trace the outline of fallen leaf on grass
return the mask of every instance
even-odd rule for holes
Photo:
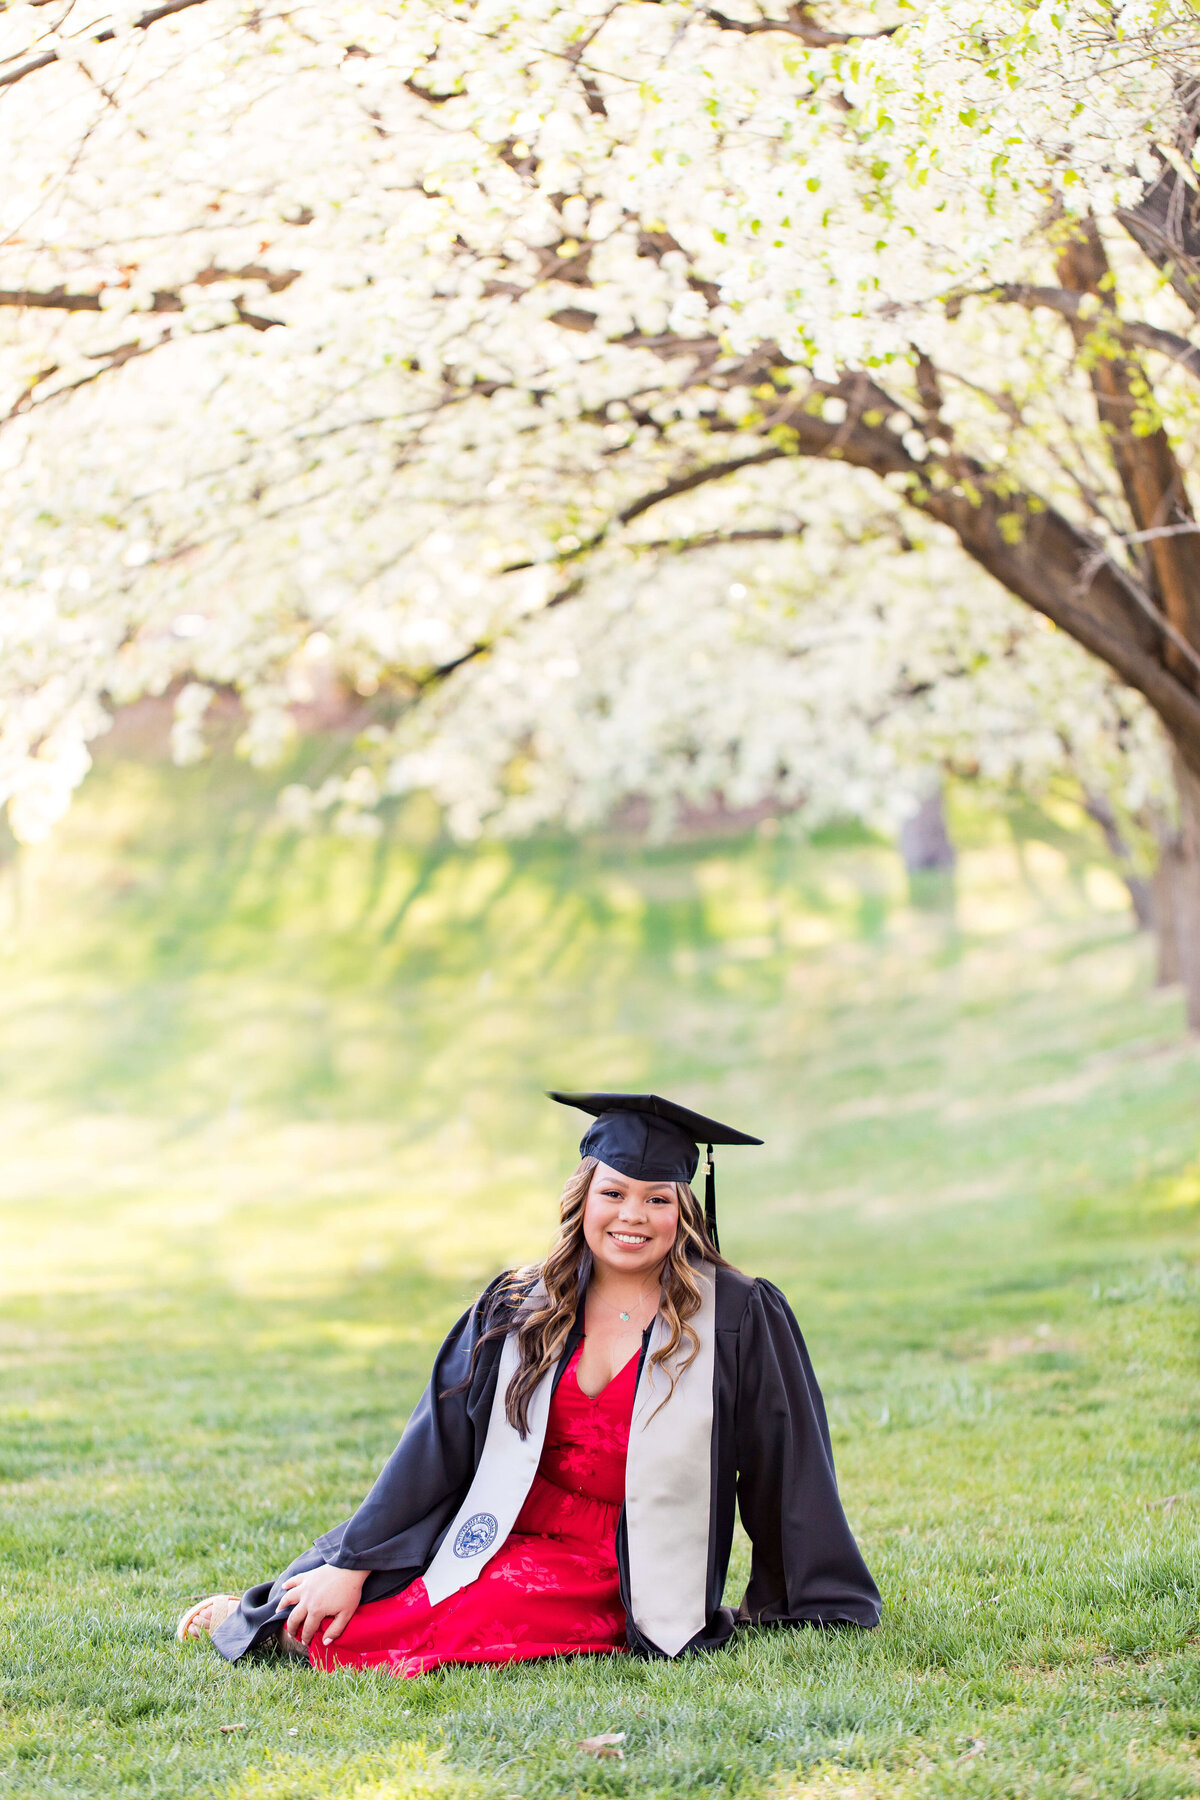
[[[222,1734],[230,1734],[245,1731],[250,1727],[244,1723],[220,1724],[219,1729]]]
[[[577,1747],[599,1758],[624,1759],[624,1751],[622,1747],[626,1736],[625,1732],[608,1732],[580,1740]]]

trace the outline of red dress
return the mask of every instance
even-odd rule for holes
[[[326,1647],[318,1634],[309,1651],[313,1667],[379,1667],[408,1678],[448,1663],[500,1663],[554,1655],[625,1651],[625,1615],[619,1594],[615,1536],[624,1496],[626,1452],[637,1377],[637,1354],[597,1396],[590,1398],[579,1388],[576,1373],[582,1342],[554,1391],[539,1468],[513,1530],[476,1580],[431,1608],[422,1578],[397,1595],[360,1605],[339,1639]]]

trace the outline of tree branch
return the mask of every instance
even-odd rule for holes
[[[630,502],[589,538],[553,558],[529,559],[501,567],[500,574],[518,573],[540,566],[561,566],[584,557],[599,547],[612,531],[631,522],[658,504],[743,469],[782,459],[791,453],[784,447],[774,446],[769,449],[743,457],[701,466]]]
[[[1150,605],[1144,610],[1130,589],[1135,585],[1107,556],[1093,574],[1089,567],[1100,544],[1036,494],[999,481],[977,460],[948,451],[917,460],[885,424],[867,425],[863,415],[887,407],[887,396],[868,378],[849,377],[837,386],[817,389],[844,398],[849,412],[839,427],[806,411],[800,400],[790,420],[798,456],[838,458],[879,475],[903,474],[909,503],[952,530],[966,553],[1006,588],[1107,663],[1121,679],[1144,695],[1171,733],[1200,769],[1200,700],[1163,662],[1166,619]],[[860,380],[873,397],[868,403],[858,397]]]
[[[835,383],[814,383],[808,394],[796,394],[779,418],[788,440],[750,457],[704,465],[627,504],[588,540],[554,561],[578,560],[599,546],[610,533],[664,501],[742,469],[789,456],[839,460],[883,478],[902,476],[906,502],[952,531],[967,554],[1004,587],[1109,665],[1119,678],[1142,693],[1179,744],[1186,745],[1200,770],[1200,700],[1165,663],[1164,650],[1172,635],[1168,621],[1112,559],[1104,545],[1031,490],[1014,487],[1007,472],[991,471],[976,459],[949,449],[934,452],[928,437],[919,457],[886,422],[904,409],[866,373],[853,373]],[[835,421],[812,409],[816,397],[842,401],[846,415]],[[526,561],[502,572],[536,566]]]
[[[70,312],[89,311],[97,313],[101,311],[100,293],[69,294],[62,285],[52,290],[0,290],[0,307],[61,310]]]
[[[60,285],[50,290],[0,290],[0,308],[32,309],[99,313],[103,311],[104,286],[90,293],[71,293]],[[271,294],[285,291],[299,276],[299,270],[272,271],[260,264],[248,264],[237,270],[227,270],[211,263],[185,284],[203,287],[224,281],[241,280],[262,281]],[[170,314],[183,312],[185,304],[180,290],[155,290],[149,305],[138,308],[140,314]],[[233,297],[232,302],[238,321],[261,333],[284,322],[252,311],[246,306],[245,293]]]
[[[1194,377],[1200,380],[1200,349],[1183,336],[1140,321],[1124,321],[1110,308],[1092,306],[1081,312],[1081,303],[1094,297],[1062,288],[1030,286],[1022,284],[998,284],[993,287],[972,291],[974,297],[1017,304],[1029,309],[1046,308],[1075,323],[1103,329],[1125,348],[1137,348],[1162,354],[1178,364]],[[955,295],[947,307],[947,317],[954,318],[962,300],[971,296]]]
[[[742,458],[733,458],[707,465],[676,478],[654,491],[630,503],[617,514],[615,522],[621,525],[628,524],[656,505],[741,470],[781,459],[788,454],[787,450],[779,446],[772,447]]]
[[[1086,563],[1080,568],[1078,590],[1085,593],[1097,571],[1103,564],[1115,568],[1135,604],[1147,615],[1177,653],[1181,661],[1189,666],[1196,674],[1200,674],[1200,655],[1148,595],[1142,585],[1128,576],[1103,546],[1098,546]],[[1120,540],[1129,543],[1165,535],[1180,535],[1187,531],[1193,533],[1200,531],[1200,527],[1194,524],[1188,527],[1172,527],[1150,532],[1127,534]]]
[[[205,4],[207,0],[167,0],[167,2],[151,9],[132,22],[134,29],[145,30],[158,21],[200,4]],[[0,77],[0,88],[11,86],[33,73],[63,59],[57,50],[49,50],[38,55]],[[88,41],[102,43],[114,40],[117,35],[116,29],[110,27],[92,35]]]
[[[756,542],[779,542],[803,537],[808,528],[805,522],[798,522],[792,526],[709,532],[692,537],[659,539],[640,541],[630,547],[637,552],[668,550],[679,554],[731,545]]]
[[[155,344],[145,345],[133,342],[118,346],[113,350],[104,354],[101,367],[56,389],[39,401],[32,400],[33,392],[39,384],[58,372],[57,366],[52,366],[39,374],[35,381],[20,395],[0,422],[2,424],[91,384],[110,371],[151,352],[170,340],[169,327]]]
[[[39,373],[14,402],[7,413],[0,416],[0,427],[33,410],[57,401],[67,394],[92,384],[106,374],[126,363],[161,349],[172,341],[169,325],[155,342],[143,345],[135,341],[120,345],[109,351],[90,354],[90,359],[100,362],[100,368],[69,382],[36,400],[32,398],[37,387],[58,372],[60,365],[51,365]],[[237,318],[217,323],[210,327],[210,331],[224,330],[236,323],[245,323],[260,331],[282,322],[257,318],[239,309]]]
[[[433,689],[442,684],[461,669],[491,653],[502,634],[498,632],[488,637],[477,640],[457,656],[412,679],[413,701],[424,697]],[[572,600],[584,589],[583,577],[575,577],[559,589],[538,612],[540,616]],[[528,568],[534,564],[513,565],[513,569]]]
[[[822,48],[891,35],[900,27],[894,26],[871,31],[849,33],[826,30],[812,22],[810,7],[798,4],[788,8],[788,16],[783,19],[764,17],[750,21],[733,18],[713,8],[704,9],[703,16],[720,29],[748,35],[781,32],[799,39],[810,47]]]
[[[1161,147],[1153,147],[1160,169],[1159,177],[1145,185],[1141,198],[1131,207],[1116,209],[1116,218],[1152,263],[1168,274],[1169,281],[1193,314],[1200,314],[1200,222],[1194,197],[1190,194],[1181,172]],[[1176,147],[1191,156],[1196,125],[1194,88],[1181,125],[1185,135]],[[1191,126],[1188,130],[1185,119],[1191,114]]]
[[[36,71],[60,60],[58,52],[54,50],[45,52],[21,65],[17,69],[0,76],[0,87],[10,86]]]

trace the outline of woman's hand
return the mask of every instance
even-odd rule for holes
[[[323,1620],[327,1621],[322,1641],[328,1645],[340,1636],[359,1605],[368,1570],[343,1570],[323,1564],[317,1568],[291,1577],[284,1583],[284,1592],[276,1611],[290,1611],[284,1628],[292,1638],[309,1647]]]

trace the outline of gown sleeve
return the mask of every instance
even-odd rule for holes
[[[747,1302],[739,1331],[736,1430],[738,1464],[737,1493],[741,1518],[752,1543],[751,1577],[738,1615],[743,1621],[766,1624],[854,1624],[873,1628],[880,1619],[880,1596],[857,1545],[839,1499],[824,1404],[798,1324],[784,1295],[768,1282],[758,1280]]]
[[[376,1571],[420,1569],[428,1562],[437,1539],[453,1517],[474,1474],[488,1424],[501,1343],[493,1339],[476,1355],[479,1339],[493,1315],[494,1283],[453,1328],[437,1355],[430,1380],[399,1441],[368,1494],[350,1518],[316,1539],[314,1546],[328,1566]]]
[[[232,1663],[281,1630],[285,1615],[280,1606],[285,1579],[323,1565],[369,1571],[361,1594],[366,1602],[398,1592],[424,1571],[469,1486],[486,1436],[499,1365],[500,1338],[480,1341],[496,1313],[497,1288],[506,1282],[501,1276],[457,1323],[438,1352],[430,1382],[397,1446],[364,1501],[349,1519],[324,1534],[281,1573],[244,1591],[238,1608],[211,1633],[213,1647]]]

